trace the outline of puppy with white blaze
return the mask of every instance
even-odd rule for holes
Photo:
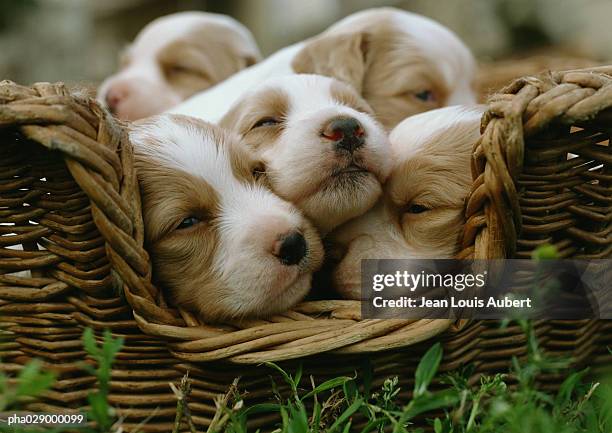
[[[244,26],[229,16],[200,12],[182,12],[158,18],[142,29],[133,42],[121,55],[119,71],[105,80],[98,89],[98,100],[119,118],[126,120],[134,120],[165,111],[198,92],[208,88],[258,61],[261,57],[258,47],[250,31]]]
[[[470,164],[473,147],[479,137],[479,129],[483,108],[479,106],[454,106],[427,112],[407,118],[391,132],[390,137],[393,166],[381,199],[369,212],[337,229],[331,239],[337,257],[343,257],[333,272],[334,287],[346,299],[361,299],[361,259],[417,259],[452,258],[457,251],[464,223],[464,202],[472,186]]]
[[[130,138],[135,147],[136,165],[142,195],[146,245],[152,259],[155,281],[168,290],[175,305],[196,311],[208,321],[266,316],[286,310],[303,299],[310,289],[312,274],[321,264],[323,253],[322,244],[314,228],[293,205],[277,197],[259,182],[254,174],[259,163],[250,156],[236,137],[213,125],[184,116],[162,115],[136,122],[130,129]]]
[[[272,190],[280,197],[296,205],[324,235],[339,225],[367,211],[379,197],[390,167],[388,138],[383,128],[373,117],[373,112],[366,102],[348,85],[324,76],[297,74],[273,78],[263,83],[240,99],[221,121],[220,125],[237,132],[246,144],[262,163],[259,171]]]
[[[323,75],[338,79],[350,85],[367,100],[380,121],[386,128],[391,129],[407,116],[441,107],[460,104],[474,104],[476,100],[473,85],[476,69],[475,59],[465,44],[451,31],[435,21],[420,15],[393,8],[376,8],[357,12],[339,21],[317,36],[282,49],[261,62],[238,73],[213,88],[198,94],[174,108],[172,112],[194,116],[216,123],[242,95],[268,77],[299,73]]]

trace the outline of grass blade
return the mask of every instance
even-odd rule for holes
[[[438,342],[429,349],[418,364],[415,374],[415,379],[414,396],[415,398],[425,394],[430,383],[436,374],[443,355],[443,350],[441,344]]]
[[[358,398],[341,414],[327,431],[327,433],[332,433],[342,426],[356,411],[358,411],[364,402],[363,398]]]

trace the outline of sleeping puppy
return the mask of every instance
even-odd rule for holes
[[[476,106],[456,106],[435,110],[410,117],[398,125],[390,135],[393,169],[384,188],[383,196],[373,209],[361,217],[351,221],[334,232],[330,238],[337,255],[343,257],[333,273],[334,286],[343,298],[361,300],[361,260],[369,258],[376,259],[419,259],[452,258],[457,251],[464,222],[464,202],[472,185],[470,163],[473,147],[479,136],[480,119],[484,108]]]
[[[475,75],[475,61],[469,50],[454,33],[438,23],[422,16],[393,8],[378,8],[355,13],[340,21],[318,36],[283,49],[262,62],[239,73],[217,86],[197,95],[174,108],[173,112],[196,116],[216,123],[242,95],[268,77],[296,73],[306,73],[330,76],[349,84],[366,99],[383,125],[390,129],[407,116],[444,106],[475,103],[475,97],[472,85]]]
[[[294,206],[276,196],[255,179],[253,173],[258,164],[245,150],[237,138],[217,127],[185,116],[160,115],[135,123],[130,132],[130,138],[135,147],[136,165],[142,195],[146,245],[151,255],[156,283],[168,289],[175,304],[197,312],[208,321],[264,316],[283,311],[300,301],[310,289],[312,274],[322,262],[322,244],[315,230]]]
[[[310,219],[323,235],[348,220],[362,214],[375,204],[382,191],[381,185],[387,177],[390,165],[388,139],[381,125],[373,118],[371,108],[351,87],[334,79],[318,75],[294,74],[270,79],[240,99],[221,121],[221,125],[237,132],[262,163],[259,170],[273,191],[282,198],[296,205]]]
[[[121,57],[120,70],[103,82],[98,91],[98,99],[118,117],[127,120],[134,120],[165,111],[192,95],[221,81],[240,70],[256,63],[260,58],[260,53],[252,35],[244,26],[228,16],[201,12],[184,12],[158,18],[144,28]]]

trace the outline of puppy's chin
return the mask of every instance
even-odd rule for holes
[[[452,258],[454,254],[453,244],[447,247],[431,247],[424,245],[417,247],[408,245],[400,232],[393,231],[391,221],[375,218],[376,214],[372,212],[361,218],[349,223],[333,233],[331,241],[336,243],[344,235],[354,238],[347,241],[348,245],[343,245],[346,252],[334,270],[332,277],[332,282],[335,290],[343,299],[358,300],[367,300],[364,295],[371,295],[371,293],[363,294],[361,288],[362,284],[361,277],[361,262],[365,259],[390,260],[437,259],[445,259]],[[385,264],[381,262],[379,271],[384,271]],[[448,239],[452,244],[454,239],[451,235]],[[368,230],[367,234],[359,231]]]
[[[227,286],[221,291],[228,295],[212,299],[204,294],[196,295],[197,297],[189,308],[194,309],[208,322],[217,322],[257,318],[264,318],[287,310],[304,299],[310,289],[312,277],[312,273],[296,273],[287,281],[278,281],[274,284],[267,286],[260,286],[254,285],[240,288],[233,286]]]
[[[332,276],[332,284],[335,291],[339,294],[341,298],[351,300],[363,300],[361,288],[361,260],[365,258],[375,258],[376,254],[369,254],[370,251],[376,251],[377,242],[369,236],[359,236],[345,244],[337,239],[337,230],[331,236],[330,242],[336,248],[342,250],[342,256],[337,258],[338,262],[333,271]],[[338,230],[349,234],[351,230],[349,226],[354,223],[349,223]]]
[[[310,263],[304,263],[304,267],[293,266],[289,267],[270,263],[262,263],[261,267],[247,263],[243,265],[250,268],[242,276],[224,278],[220,275],[208,275],[205,279],[197,275],[197,267],[193,267],[193,275],[183,274],[183,283],[173,285],[172,289],[173,297],[178,306],[197,312],[208,322],[220,322],[230,320],[238,320],[248,318],[262,318],[285,311],[302,300],[307,294],[311,287],[312,273]],[[201,274],[206,274],[207,270],[201,270]]]
[[[376,176],[370,172],[360,171],[334,174],[325,180],[317,191],[297,203],[304,213],[323,234],[327,233],[347,221],[363,214],[371,208],[382,194],[381,184]]]
[[[260,310],[264,316],[280,313],[287,310],[298,303],[305,298],[311,288],[312,274],[300,274],[290,285],[281,289],[277,296],[272,296],[266,299],[262,297],[260,300],[259,312]]]
[[[333,283],[336,291],[342,299],[351,300],[356,300],[365,301],[363,294],[362,296],[360,275],[351,273],[346,274],[340,273],[335,273],[333,276]]]
[[[340,225],[363,214],[371,208],[382,194],[382,185],[386,179],[390,170],[389,145],[383,133],[370,127],[372,138],[360,149],[353,153],[340,152],[328,142],[315,142],[304,151],[281,156],[275,159],[273,154],[270,160],[275,161],[270,166],[272,187],[277,194],[286,200],[294,203],[317,228],[323,236]],[[309,144],[310,136],[301,137],[297,136],[285,141],[297,140]]]

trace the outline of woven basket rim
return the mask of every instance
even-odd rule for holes
[[[601,115],[609,116],[612,108],[612,65],[554,72],[547,71],[538,75],[523,77],[515,80],[488,99],[488,109],[483,115],[481,123],[481,138],[474,144],[471,169],[474,185],[466,202],[465,225],[460,256],[484,259],[513,257],[518,236],[521,230],[521,213],[518,193],[515,187],[517,179],[523,168],[524,148],[524,139],[544,130],[552,124],[572,125],[586,123]]]
[[[95,142],[80,147],[58,140],[40,143],[51,149],[62,152],[71,171],[79,174],[79,184],[96,204],[92,209],[95,224],[105,237],[107,256],[113,267],[113,276],[131,308],[137,325],[145,334],[166,340],[173,355],[180,360],[195,362],[224,361],[241,364],[254,364],[300,358],[321,353],[354,354],[375,352],[411,346],[440,334],[452,326],[463,326],[465,322],[456,323],[450,320],[360,320],[360,306],[358,301],[331,300],[303,302],[286,313],[264,320],[243,321],[230,326],[205,324],[190,312],[168,307],[161,291],[152,283],[149,257],[143,245],[144,235],[137,180],[133,170],[120,171],[119,158],[131,162],[132,150],[123,124],[115,120],[93,100],[70,94],[62,84],[39,83],[27,88],[4,80],[0,85],[0,127],[17,126],[36,141],[35,127],[62,125],[94,140],[98,131],[92,131],[87,120],[97,116],[99,127],[118,137],[111,148]],[[495,169],[502,178],[496,200],[484,189],[486,169],[494,158],[483,143],[490,125],[502,118],[527,134],[535,133],[553,120],[569,123],[587,119],[612,106],[611,86],[603,86],[612,79],[612,66],[599,67],[548,73],[516,80],[490,99],[489,108],[482,118],[482,138],[475,144],[472,171],[475,186],[466,203],[466,222],[460,258],[510,258],[520,229],[520,210],[514,181],[522,166],[522,136],[509,132],[502,138],[511,144],[510,151]],[[542,101],[546,93],[566,84],[587,89],[582,96],[569,102],[562,112],[547,113],[547,117],[529,111],[529,105]],[[92,177],[103,180],[105,195],[99,195],[86,180]]]
[[[264,320],[244,321],[231,326],[204,324],[190,312],[168,307],[160,290],[152,283],[149,257],[143,246],[144,234],[139,195],[135,169],[131,170],[132,150],[125,129],[126,125],[110,116],[96,101],[78,93],[71,92],[63,83],[37,83],[29,87],[3,80],[0,84],[0,129],[17,126],[24,135],[53,151],[60,151],[76,181],[92,200],[92,213],[95,224],[104,237],[107,256],[112,265],[116,288],[132,308],[135,322],[144,333],[169,341],[171,351],[177,358],[188,361],[228,360],[232,362],[250,364],[315,355],[322,352],[349,353],[371,352],[414,344],[437,335],[448,328],[450,321],[404,321],[358,320],[360,308],[357,302],[341,300],[306,302],[283,314]],[[113,137],[110,147],[95,141],[101,130]],[[79,140],[71,140],[57,131],[57,126],[79,134]],[[81,318],[87,325],[98,325],[89,319]]]

